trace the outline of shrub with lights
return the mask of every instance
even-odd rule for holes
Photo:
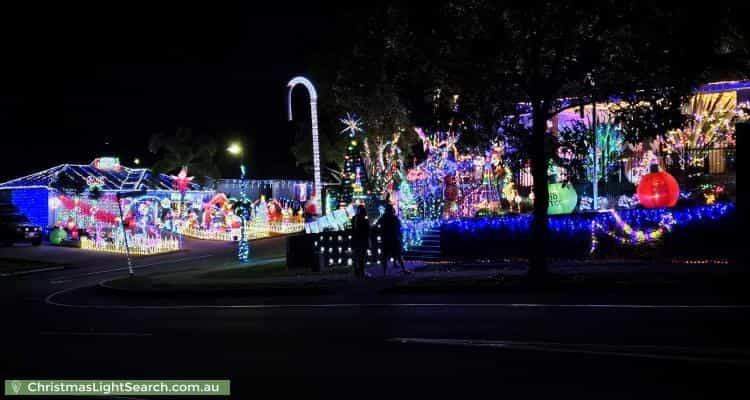
[[[550,236],[548,254],[553,257],[576,258],[599,254],[599,243],[604,239],[620,245],[635,246],[656,243],[672,231],[719,221],[731,221],[737,207],[732,203],[718,203],[713,205],[666,209],[634,209],[596,213],[587,213],[549,216]],[[531,240],[532,214],[486,218],[479,218],[444,221],[441,226],[441,235],[445,253],[450,256],[527,257],[535,246]]]

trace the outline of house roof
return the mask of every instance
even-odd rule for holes
[[[750,80],[745,80],[743,81],[728,81],[716,82],[705,84],[696,89],[696,93],[710,93],[730,91],[750,90]]]
[[[8,181],[0,184],[0,189],[39,188],[50,188],[60,174],[65,174],[84,185],[89,186],[93,181],[101,185],[102,190],[106,191],[141,190],[153,191],[166,190],[174,190],[174,180],[170,175],[164,174],[155,175],[147,168],[130,168],[119,165],[115,168],[102,169],[95,167],[95,163],[86,165],[76,164],[63,164],[35,173]],[[190,191],[202,190],[201,186],[195,183],[190,183],[188,187]]]

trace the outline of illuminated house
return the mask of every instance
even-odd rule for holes
[[[735,108],[740,104],[746,103],[750,102],[750,81],[731,81],[710,83],[699,86],[694,92],[694,96],[702,96],[707,99],[714,100],[718,98],[722,104],[731,109]],[[557,132],[565,127],[577,122],[587,124],[591,121],[592,111],[592,106],[589,104],[582,109],[578,107],[569,108],[555,115],[549,123],[552,131]],[[610,108],[621,100],[617,98],[612,98],[605,102],[597,102],[597,120],[606,122],[611,118],[610,113]]]
[[[183,203],[201,203],[213,194],[214,190],[205,190],[198,184],[190,183],[184,197],[175,188],[175,180],[172,176],[164,174],[154,175],[150,170],[143,168],[129,168],[121,165],[117,157],[103,157],[95,159],[90,165],[64,164],[0,184],[0,195],[3,201],[10,202],[33,223],[46,227],[74,222],[78,227],[89,228],[95,225],[112,226],[119,217],[116,196],[117,192],[144,191],[144,195],[132,200],[123,200],[123,207],[126,221],[129,213],[139,213],[135,208],[144,208],[140,202],[147,203],[152,210],[147,213],[156,220],[160,219],[166,211],[178,207]],[[101,191],[101,197],[91,196],[92,189],[96,187]]]
[[[686,129],[667,131],[662,139],[648,143],[632,144],[627,147],[628,157],[622,157],[624,174],[630,182],[637,183],[641,176],[650,171],[650,164],[658,164],[665,169],[696,167],[704,168],[707,174],[721,175],[723,179],[733,180],[732,164],[735,157],[734,116],[743,113],[746,120],[750,106],[750,80],[707,83],[696,88],[693,95],[683,107],[683,112],[700,122],[701,118],[715,118],[717,123],[723,123],[731,134],[711,139],[711,133],[720,130],[721,126],[697,125],[688,125]],[[580,124],[590,127],[594,108],[591,104],[567,108],[552,117],[548,122],[549,131],[556,134],[565,129]],[[615,125],[612,111],[623,99],[614,97],[596,103],[596,113],[598,126],[602,129],[602,125]],[[519,171],[517,180],[520,186],[529,187],[533,185],[530,166]],[[527,127],[531,127],[531,113],[519,115]]]

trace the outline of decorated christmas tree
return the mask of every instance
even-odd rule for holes
[[[401,176],[398,193],[398,205],[400,212],[400,216],[407,219],[412,219],[417,217],[418,213],[418,204],[409,182]]]
[[[361,119],[355,115],[347,113],[346,117],[340,120],[345,126],[341,133],[346,135],[348,141],[347,146],[347,151],[344,162],[344,168],[342,176],[342,188],[339,199],[339,207],[345,207],[354,202],[360,203],[364,203],[367,198],[367,180],[366,171],[361,154],[361,143],[364,135],[364,131],[361,127]]]
[[[474,195],[475,197],[472,203],[476,205],[476,216],[488,216],[493,215],[499,211],[500,207],[500,195],[498,191],[493,169],[491,163],[486,163],[484,166],[482,178],[482,183]]]

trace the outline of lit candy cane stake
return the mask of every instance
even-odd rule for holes
[[[288,111],[289,121],[293,121],[292,104],[292,91],[296,85],[301,84],[307,89],[310,97],[312,134],[313,146],[314,182],[314,190],[315,196],[314,200],[317,212],[321,209],[320,197],[322,188],[321,185],[320,159],[319,148],[318,118],[317,109],[317,92],[311,81],[306,78],[298,76],[290,80],[287,85],[288,89]]]

